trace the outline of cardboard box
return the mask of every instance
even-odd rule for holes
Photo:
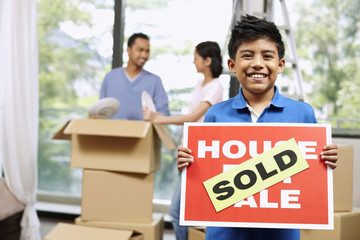
[[[205,240],[205,232],[206,228],[204,227],[189,227],[188,232],[188,240]]]
[[[149,240],[161,240],[163,236],[164,223],[162,214],[155,214],[154,212],[153,217],[153,221],[150,223],[141,223],[121,222],[99,221],[85,221],[80,217],[76,218],[75,220],[75,224],[79,225],[88,226],[92,226],[113,229],[117,229],[132,230],[141,233],[144,237],[144,239]]]
[[[88,227],[71,224],[59,223],[45,236],[44,240],[79,240],[83,239],[90,240],[97,240],[101,239],[112,240],[144,240],[144,236],[141,234],[133,232],[135,231],[123,230],[105,229],[93,227]]]
[[[353,146],[338,146],[338,164],[337,168],[333,172],[333,179],[334,201],[334,212],[343,212],[352,210],[353,201],[353,158],[354,160],[353,151],[354,151]]]
[[[320,240],[324,239],[325,240],[360,240],[360,210],[358,209],[351,212],[334,212],[334,230],[317,230],[301,229],[301,240]]]
[[[152,201],[154,188],[154,173],[146,174],[132,173],[114,172],[98,170],[92,170],[84,169],[83,174],[82,197],[82,216],[83,220],[125,221],[128,222],[143,222],[147,223],[152,222],[153,205]]]
[[[147,173],[152,172],[160,168],[161,160],[161,140],[168,149],[174,149],[176,146],[165,126],[143,121],[116,120],[102,119],[76,119],[68,122],[54,135],[52,139],[68,139],[71,134],[72,147],[71,145],[71,167],[117,171]]]

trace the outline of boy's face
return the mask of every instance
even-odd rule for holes
[[[228,66],[230,71],[235,74],[242,87],[244,96],[254,97],[257,96],[263,96],[267,94],[273,96],[275,82],[278,74],[284,72],[285,62],[284,58],[279,60],[278,51],[275,42],[265,39],[258,39],[258,40],[242,43],[238,48],[235,59],[228,59]]]
[[[134,64],[136,67],[141,68],[144,66],[147,61],[149,57],[150,49],[150,45],[148,40],[146,39],[140,38],[136,38],[133,45],[132,46],[127,48],[127,52],[129,57],[129,62],[130,64]]]

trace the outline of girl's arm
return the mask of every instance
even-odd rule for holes
[[[202,101],[198,106],[199,107],[195,108],[193,112],[187,115],[177,116],[164,116],[157,113],[152,112],[148,109],[147,108],[143,109],[143,116],[144,120],[148,120],[154,122],[154,123],[167,124],[176,124],[181,125],[185,122],[195,122],[203,116],[210,107],[211,105],[210,103],[206,101]]]

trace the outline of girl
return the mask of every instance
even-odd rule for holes
[[[222,72],[222,58],[219,46],[216,42],[207,41],[201,43],[196,46],[194,54],[194,62],[197,72],[204,74],[204,79],[199,81],[195,87],[193,93],[192,101],[189,104],[189,112],[187,115],[179,116],[164,116],[157,113],[153,112],[146,108],[143,111],[143,116],[144,120],[149,120],[155,123],[168,124],[176,124],[180,125],[186,122],[202,122],[206,111],[213,105],[223,100],[223,88],[219,82],[218,78]],[[188,227],[184,226],[179,226],[180,198],[180,179],[178,179],[178,183],[171,202],[170,213],[176,237],[177,240],[187,240]]]

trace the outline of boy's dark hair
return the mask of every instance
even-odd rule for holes
[[[141,38],[144,39],[149,40],[149,37],[145,34],[138,32],[140,33],[135,33],[129,37],[131,38],[128,39],[127,46],[130,47],[134,44],[134,43],[137,38]]]
[[[260,19],[254,16],[250,15],[246,15],[241,17],[241,21],[238,21],[232,30],[231,37],[228,46],[228,52],[230,58],[235,60],[236,53],[240,45],[243,43],[260,39],[267,39],[273,41],[276,45],[278,50],[279,58],[280,59],[284,58],[285,52],[284,42],[282,41],[282,37],[280,32],[276,25],[272,22],[267,21],[263,19]]]
[[[222,60],[221,51],[219,46],[216,42],[206,41],[207,42],[202,42],[197,45],[195,49],[196,49],[196,51],[201,57],[205,59],[205,58],[210,57],[212,61],[211,62],[210,69],[212,73],[213,77],[215,77],[216,78],[220,76],[223,70],[222,64]]]

